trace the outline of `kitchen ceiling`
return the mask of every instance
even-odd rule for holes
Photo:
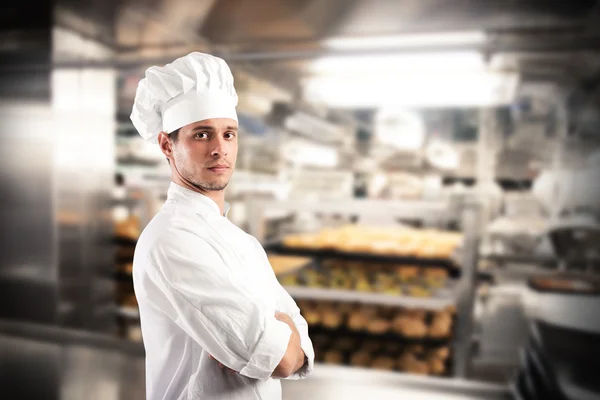
[[[365,37],[410,33],[481,31],[486,33],[484,42],[475,46],[497,68],[521,74],[525,82],[553,82],[572,84],[597,80],[600,75],[600,0],[516,0],[494,1],[466,0],[260,0],[95,0],[83,2],[75,0],[59,0],[55,15],[56,25],[75,30],[88,38],[95,38],[117,50],[114,60],[91,64],[97,66],[112,65],[129,74],[139,74],[149,65],[168,62],[191,51],[210,51],[223,57],[231,64],[292,92],[298,91],[300,78],[309,73],[308,65],[317,58],[331,54],[359,54],[377,50],[333,50],[324,46],[324,39],[335,37]],[[62,59],[59,54],[55,59],[59,65]]]

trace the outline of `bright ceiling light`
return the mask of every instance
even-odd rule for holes
[[[343,37],[331,38],[324,41],[325,46],[332,49],[347,50],[372,49],[410,48],[443,46],[477,46],[485,43],[486,37],[485,33],[480,31],[468,31],[464,32],[429,33],[419,34],[410,34],[392,35],[353,37]]]
[[[391,109],[382,108],[377,113],[375,117],[375,132],[377,140],[384,145],[389,146],[395,149],[406,150],[416,150],[421,148],[423,144],[425,136],[425,128],[422,118],[414,112],[408,110],[395,108]]]
[[[303,82],[305,100],[336,108],[362,108],[401,107],[473,107],[505,105],[511,103],[514,99],[519,79],[518,75],[514,74],[479,71],[470,73],[419,73],[407,74],[375,74],[368,76],[358,76],[352,79],[341,76],[326,76],[309,78]]]
[[[395,54],[345,55],[327,56],[316,60],[308,66],[309,72],[318,75],[323,74],[350,75],[354,76],[360,74],[376,75],[384,73],[405,74],[414,72],[433,71],[480,71],[487,67],[481,54],[475,51],[461,51],[459,52],[444,52],[409,54]]]

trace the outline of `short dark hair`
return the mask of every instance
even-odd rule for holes
[[[174,142],[177,142],[178,138],[178,134],[179,134],[181,128],[179,128],[172,132],[168,135],[170,139]]]
[[[179,128],[167,135],[172,142],[176,143],[178,139],[178,135],[180,131],[181,128]],[[167,160],[170,166],[170,161],[167,157]]]

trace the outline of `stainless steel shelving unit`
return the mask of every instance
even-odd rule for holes
[[[347,216],[364,217],[369,218],[384,215],[391,221],[399,221],[404,219],[422,220],[424,226],[446,227],[450,220],[459,220],[464,236],[463,247],[453,260],[418,260],[412,257],[411,261],[424,267],[441,266],[447,268],[457,278],[452,288],[442,295],[428,298],[389,295],[366,292],[290,286],[285,288],[296,299],[306,299],[379,304],[400,307],[417,307],[429,310],[438,310],[450,305],[456,306],[457,316],[453,344],[454,355],[452,368],[456,378],[467,378],[473,347],[473,334],[474,328],[473,317],[475,290],[478,280],[490,278],[477,273],[481,204],[471,198],[465,198],[459,209],[461,214],[453,215],[457,208],[452,208],[448,203],[440,201],[400,201],[352,200],[329,202],[290,201],[280,202],[255,201],[249,207],[253,218],[250,222],[251,233],[259,239],[263,239],[264,225],[271,215],[277,214],[275,210],[287,216],[296,212],[330,213]],[[311,252],[321,258],[341,256],[345,259],[383,261],[387,256],[320,251],[298,250],[297,255],[308,256]],[[402,258],[390,256],[386,258],[402,262]],[[294,249],[283,249],[286,254],[294,254]],[[282,250],[277,244],[273,247],[266,244],[267,249],[272,248]],[[406,257],[405,262],[410,263]]]

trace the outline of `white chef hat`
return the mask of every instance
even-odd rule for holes
[[[130,118],[141,136],[150,142],[157,143],[158,134],[162,131],[170,133],[188,124],[212,118],[229,118],[237,121],[237,115],[235,109],[238,99],[233,83],[233,77],[229,68],[225,61],[220,58],[208,54],[193,52],[162,67],[154,66],[147,69],[144,78],[139,82]]]

